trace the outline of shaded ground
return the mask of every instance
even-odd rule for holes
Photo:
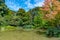
[[[4,32],[0,33],[0,40],[60,40],[60,38],[48,38],[42,35],[37,35],[36,33],[32,32],[26,32],[14,31],[10,31],[8,32]]]

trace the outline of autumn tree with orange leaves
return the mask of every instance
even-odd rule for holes
[[[47,19],[48,18],[51,19],[55,17],[56,15],[56,13],[57,15],[60,10],[60,4],[59,0],[45,0],[42,10],[49,12],[46,14]]]
[[[46,20],[47,18],[49,22],[50,20],[50,24],[53,26],[58,27],[60,26],[60,1],[58,0],[45,0],[43,7],[44,12],[45,11],[49,11],[49,13],[45,14],[46,18]]]

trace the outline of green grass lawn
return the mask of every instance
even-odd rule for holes
[[[39,35],[32,31],[31,32],[27,32],[23,31],[25,32],[19,31],[8,31],[6,32],[0,32],[0,40],[60,40],[60,38],[56,38],[52,37],[53,38],[48,38],[42,35]]]

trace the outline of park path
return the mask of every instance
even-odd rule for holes
[[[10,31],[8,32],[4,32],[0,33],[0,40],[60,40],[60,38],[48,38],[42,35],[39,35],[33,32],[26,32],[14,31]]]

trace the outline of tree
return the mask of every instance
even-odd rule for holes
[[[60,12],[55,16],[55,20],[53,21],[55,21],[55,25],[53,26],[56,26],[59,30],[60,28]]]
[[[28,11],[30,14],[31,24],[34,25],[34,16],[37,16],[38,15],[38,11],[40,11],[40,7],[36,7],[36,8],[31,9]]]
[[[1,16],[5,16],[7,13],[7,9],[8,9],[6,5],[5,4],[5,0],[0,0],[0,14]]]
[[[25,12],[25,10],[21,8],[20,8],[17,13],[16,15],[18,15],[21,16],[19,15],[23,16]]]
[[[29,25],[30,23],[30,19],[29,12],[27,12],[23,9],[19,9],[17,13],[17,16],[19,16],[19,18],[24,22],[20,25],[24,26],[25,25]]]
[[[48,21],[46,26],[51,27],[49,28],[48,28],[47,32],[48,34],[46,35],[50,36],[52,33],[52,36],[58,36],[60,28],[60,20],[59,22],[60,18],[60,11],[59,13],[60,9],[60,0],[45,0],[43,7],[44,8],[42,10],[46,11],[45,10],[49,12],[50,13],[45,14],[46,19],[49,19],[46,21]]]
[[[29,9],[30,14],[30,18],[31,22],[30,21],[31,25],[35,26],[35,28],[41,28],[45,25],[46,21],[45,22],[43,11],[42,12],[41,7],[38,7],[34,8],[30,10]]]
[[[58,0],[45,0],[43,7],[43,10],[49,11],[48,15],[47,13],[46,16],[47,17],[50,19],[53,19],[55,16],[60,10],[60,5],[59,7],[60,3]]]

